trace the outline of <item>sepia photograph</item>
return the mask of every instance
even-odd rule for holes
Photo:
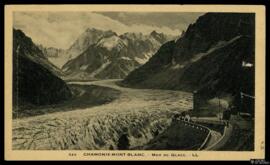
[[[259,157],[262,157],[264,141],[264,100],[258,92],[264,92],[264,69],[257,57],[262,61],[265,57],[263,50],[263,26],[259,27],[256,6],[253,11],[243,7],[243,11],[232,8],[224,8],[232,10],[214,10],[210,7],[202,10],[183,9],[186,5],[173,7],[170,11],[160,10],[154,5],[136,10],[119,5],[119,10],[110,10],[104,6],[80,9],[62,5],[62,10],[57,10],[49,5],[38,10],[26,5],[26,9],[20,9],[20,6],[10,6],[9,14],[11,18],[7,30],[10,36],[8,40],[9,52],[4,58],[9,58],[10,63],[4,67],[10,68],[9,77],[9,108],[5,108],[5,120],[7,124],[8,138],[6,138],[9,151],[21,153],[20,159],[24,156],[23,152],[66,152],[65,156],[91,158],[91,156],[112,156],[117,153],[121,156],[133,159],[137,156],[163,159],[167,155],[158,153],[164,151],[170,153],[166,159],[190,159],[200,153],[205,157],[208,152],[220,154],[228,152],[232,154],[245,152],[251,160],[251,155],[260,149]],[[134,153],[129,156],[125,151]],[[261,73],[261,79],[256,75]]]

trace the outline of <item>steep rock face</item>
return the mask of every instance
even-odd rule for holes
[[[22,31],[18,30],[13,30],[13,105],[21,107],[27,104],[34,105],[41,105],[54,104],[71,98],[71,93],[64,81],[59,78],[53,73],[48,69],[41,64],[42,61],[46,59],[42,52],[38,48],[32,41],[31,38],[27,37]]]
[[[223,47],[219,48],[205,56],[199,60],[190,64],[183,69],[181,77],[176,88],[181,89],[186,89],[193,90],[197,89],[206,90],[203,92],[215,95],[221,92],[230,93],[236,94],[240,90],[241,84],[244,80],[244,71],[242,65],[242,61],[245,61],[249,58],[254,55],[254,43],[250,37],[242,36],[237,38]],[[254,92],[251,93],[254,94]]]
[[[168,38],[164,34],[160,33],[153,32],[149,35],[144,35],[140,33],[125,33],[119,36],[115,33],[111,33],[106,35],[101,38],[95,43],[91,45],[81,54],[75,58],[67,62],[62,68],[64,72],[69,75],[64,78],[69,79],[104,79],[119,78],[123,78],[129,73],[133,70],[146,62],[158,49]]]
[[[248,68],[242,67],[243,60],[254,64],[254,27],[255,19],[254,14],[234,14],[208,13],[198,18],[197,22],[189,26],[185,33],[175,42],[169,42],[163,45],[155,55],[144,65],[130,73],[122,83],[130,86],[142,88],[152,88],[175,89],[190,91],[197,90],[204,93],[210,97],[224,93],[235,94],[245,90],[247,93],[254,94],[254,68]]]
[[[67,51],[69,58],[69,60],[71,60],[75,58],[82,53],[91,45],[98,42],[101,38],[105,37],[109,37],[110,36],[115,35],[115,32],[108,30],[110,31],[105,31],[93,28],[87,28],[85,32],[81,34],[78,38],[70,47]]]
[[[39,48],[39,47],[32,42],[32,39],[27,36],[20,30],[15,30],[14,28],[13,33],[13,46],[14,44],[13,50],[14,48],[16,52],[19,52],[24,56],[41,65],[46,68],[52,72],[56,75],[63,75],[63,72],[49,61],[47,58]]]
[[[222,13],[208,13],[200,17],[199,17],[196,23],[190,25],[187,30],[181,38],[176,42],[176,46],[174,50],[174,57],[176,61],[181,62],[191,58],[194,55],[198,53],[205,52],[215,45],[221,41],[228,41],[237,36],[241,35],[245,35],[254,36],[255,16],[254,14]]]

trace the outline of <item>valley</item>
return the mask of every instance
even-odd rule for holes
[[[192,108],[192,95],[186,92],[166,90],[136,89],[124,88],[115,84],[120,80],[101,80],[103,81],[83,82],[69,82],[68,84],[92,85],[109,88],[120,91],[121,93],[118,98],[108,103],[92,107],[77,108],[70,111],[49,113],[47,114],[17,119],[13,119],[13,149],[37,149],[41,150],[62,149],[117,149],[118,139],[123,133],[127,133],[129,138],[131,148],[143,145],[153,138],[155,130],[162,132],[170,125],[172,116],[177,112],[185,111]]]
[[[55,47],[49,47],[36,43],[20,29],[13,29],[13,70],[12,149],[17,150],[151,150],[199,150],[203,149],[218,150],[252,150],[254,142],[254,119],[255,77],[254,14],[240,13],[207,13],[197,18],[196,22],[190,24],[181,34],[169,35],[153,31],[145,33],[126,32],[117,34],[115,31],[85,27],[82,33],[70,41],[71,45],[64,49]],[[246,115],[246,119],[241,117],[240,112]]]

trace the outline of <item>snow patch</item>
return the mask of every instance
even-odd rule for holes
[[[122,41],[127,47],[128,43],[128,40],[126,39],[122,39]]]
[[[61,70],[65,72],[70,68],[66,67]]]
[[[153,56],[154,52],[153,51],[149,51],[151,52],[148,52],[144,54],[144,58],[135,57],[134,59],[140,64],[144,64]]]
[[[110,51],[114,48],[116,47],[119,51],[121,49],[125,46],[125,42],[124,42],[117,36],[112,36],[108,38],[104,38],[100,40],[97,44],[98,46],[103,47]]]
[[[211,53],[218,49],[219,49],[232,43],[241,37],[242,36],[237,36],[232,39],[228,41],[220,41],[214,46],[207,51],[208,52],[203,53],[199,53],[195,55],[194,56],[191,60],[191,62],[195,62],[199,60],[203,57],[206,56]]]
[[[145,58],[141,58],[135,57],[135,60],[140,64],[144,64],[150,59],[146,57]]]
[[[17,55],[18,53],[19,55],[20,45],[18,45],[16,51]]]
[[[149,59],[155,54],[155,51],[152,51],[148,52],[143,55],[147,56],[145,57]]]
[[[95,76],[105,69],[111,62],[112,61],[106,61],[106,62],[102,64],[99,68],[91,73],[90,76],[93,77]]]
[[[253,64],[248,62],[242,61],[242,67],[253,67]]]
[[[82,65],[81,67],[80,65],[80,70],[84,70],[88,68],[87,67],[90,65]]]
[[[184,67],[184,65],[177,64],[171,67],[173,69],[179,69]]]
[[[128,57],[121,57],[121,59],[128,60],[132,60]]]
[[[153,47],[160,47],[161,45],[161,43],[160,43],[155,39],[152,37],[149,38],[150,42],[155,46]]]

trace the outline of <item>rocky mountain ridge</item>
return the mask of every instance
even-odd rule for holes
[[[85,46],[75,46],[80,48],[84,47],[88,48],[82,53],[73,59],[68,61],[62,68],[63,71],[68,74],[67,79],[102,79],[119,78],[123,78],[127,75],[134,69],[145,63],[159,48],[165,42],[172,38],[171,36],[167,36],[161,33],[158,33],[154,31],[148,35],[144,35],[141,33],[126,33],[119,35],[111,31],[105,31],[103,35],[96,35],[99,37],[94,37],[95,39],[90,42],[82,42],[84,40],[89,40],[82,34],[81,39],[76,40],[82,43],[88,43],[86,44],[81,44]],[[84,34],[98,31],[95,29],[87,29]],[[80,45],[79,43],[73,45]],[[96,33],[99,34],[100,30]]]
[[[196,91],[209,97],[229,95],[238,97],[241,91],[254,95],[254,74],[255,52],[254,43],[255,15],[248,13],[244,14],[232,13],[208,13],[198,18],[195,23],[190,25],[187,29],[176,42],[171,41],[164,44],[150,60],[145,64],[131,72],[123,81],[121,85],[140,88],[150,88],[173,89],[188,91],[192,92]],[[241,64],[244,62],[252,63],[253,67],[246,68]]]

